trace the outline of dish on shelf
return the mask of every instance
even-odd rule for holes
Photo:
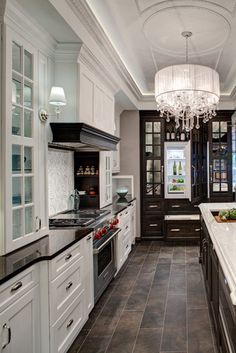
[[[121,198],[125,198],[126,194],[127,196],[128,190],[128,189],[124,187],[120,187],[122,188],[118,188],[116,191],[117,195]]]

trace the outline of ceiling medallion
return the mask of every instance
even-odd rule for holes
[[[190,31],[186,31],[181,33],[186,40],[186,64],[175,65],[167,67],[157,72],[155,76],[155,99],[157,103],[157,110],[160,111],[160,116],[165,117],[168,122],[171,116],[175,118],[176,128],[179,128],[181,122],[183,130],[189,131],[194,128],[200,129],[200,118],[202,118],[204,123],[216,115],[216,111],[220,96],[219,81],[219,74],[214,70],[206,66],[191,64],[188,63],[188,40],[192,35]]]

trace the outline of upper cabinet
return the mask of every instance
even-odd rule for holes
[[[117,145],[117,150],[112,152],[113,157],[112,166],[112,173],[119,173],[120,171],[120,141]],[[115,133],[114,131],[115,136],[120,137],[120,111],[115,111]]]
[[[84,122],[108,133],[114,134],[114,95],[101,82],[94,73],[89,70],[83,63],[79,63],[79,91],[78,89],[79,98],[78,109],[79,121]]]
[[[46,234],[48,229],[46,218],[44,214],[42,225],[42,217],[40,213],[40,209],[44,210],[47,209],[45,202],[45,191],[40,200],[41,189],[40,191],[39,175],[44,175],[44,169],[46,164],[45,160],[41,158],[42,163],[39,170],[39,156],[41,156],[42,148],[39,144],[40,123],[38,119],[38,52],[32,45],[6,26],[4,36],[5,56],[4,60],[5,82],[5,99],[3,102],[2,136],[1,140],[4,153],[3,166],[1,173],[4,187],[4,198],[3,202],[4,216],[4,226],[2,230],[4,237],[2,245],[1,253],[6,253],[12,251],[33,241]],[[44,204],[42,208],[42,201]]]

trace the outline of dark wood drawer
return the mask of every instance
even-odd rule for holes
[[[181,213],[179,214],[196,213],[200,213],[198,206],[199,205],[193,205],[189,200],[185,199],[169,199],[167,200],[166,201],[166,210],[165,210],[167,214],[175,214]]]
[[[150,216],[146,216],[144,220],[143,218],[142,231],[142,236],[163,236],[163,230],[164,218],[162,217]]]
[[[166,235],[167,239],[173,238],[176,239],[199,239],[200,237],[201,230],[201,226],[200,221],[178,220],[175,220],[171,221],[166,221]]]
[[[165,201],[163,200],[155,200],[151,199],[149,200],[147,199],[143,201],[144,212],[151,214],[152,213],[164,213],[165,209]]]

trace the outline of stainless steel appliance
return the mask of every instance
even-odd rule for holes
[[[51,228],[76,227],[80,226],[84,227],[88,226],[94,228],[93,237],[93,244],[94,276],[94,299],[95,304],[116,273],[115,258],[115,239],[120,229],[116,228],[118,222],[117,219],[111,219],[110,211],[105,210],[87,209],[85,210],[72,210],[64,212],[50,218],[49,220],[49,224]]]
[[[99,224],[96,228],[94,232],[93,248],[94,260],[94,302],[96,303],[114,276],[116,272],[115,259],[115,239],[117,234],[119,233],[120,229],[114,227],[117,221],[113,220],[109,222],[107,220]]]

